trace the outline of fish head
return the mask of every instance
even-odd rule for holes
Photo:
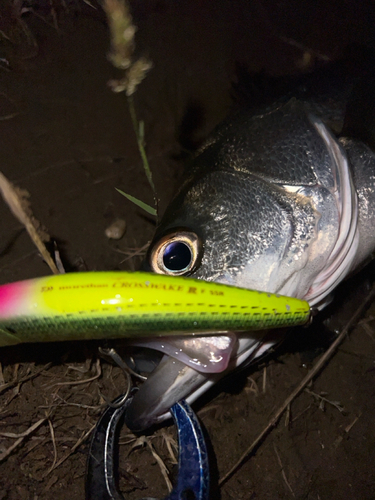
[[[281,294],[308,300],[311,305],[322,304],[330,292],[347,274],[356,255],[358,244],[357,217],[357,200],[345,151],[322,121],[306,112],[298,103],[291,102],[256,116],[239,117],[215,133],[194,160],[192,168],[163,217],[148,251],[145,268],[157,273],[187,276],[262,291]],[[224,375],[242,364],[259,356],[277,341],[263,332],[240,332],[226,351],[226,361],[219,374],[205,359],[199,362],[209,368],[203,372],[197,364],[194,368],[169,357],[163,361],[138,392],[128,410],[126,419],[129,427],[139,430],[159,420],[176,400],[184,398],[191,402]],[[196,343],[187,349],[199,358],[199,347]],[[217,353],[217,337],[212,336],[211,353]]]

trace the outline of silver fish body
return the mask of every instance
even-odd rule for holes
[[[278,102],[256,113],[239,112],[217,128],[196,156],[181,187],[165,213],[149,251],[149,264],[155,272],[171,274],[187,274],[196,278],[230,284],[246,288],[279,293],[305,299],[319,309],[329,301],[330,292],[350,273],[367,260],[375,248],[375,153],[360,140],[336,136],[326,124],[327,120],[302,99],[293,98],[285,102]],[[272,332],[243,332],[237,335],[237,341],[227,368],[220,373],[202,373],[171,357],[166,357],[137,394],[128,411],[127,424],[134,429],[142,429],[163,418],[167,410],[177,399],[186,398],[191,402],[225,374],[244,363],[259,356],[278,340]]]

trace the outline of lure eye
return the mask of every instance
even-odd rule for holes
[[[194,269],[200,256],[201,244],[196,234],[188,231],[177,231],[165,236],[155,244],[151,252],[150,259],[151,268],[155,272],[160,274],[177,275],[187,274]]]

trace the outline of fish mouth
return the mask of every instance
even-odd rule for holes
[[[236,335],[230,332],[226,332],[216,336],[190,337],[182,337],[177,342],[173,339],[166,351],[165,347],[170,340],[163,339],[160,344],[164,346],[164,352],[175,349],[177,345],[184,345],[184,355],[173,357],[165,353],[160,362],[140,387],[129,406],[125,416],[125,422],[128,428],[135,432],[142,431],[171,417],[168,410],[178,401],[185,399],[191,404],[218,381],[227,374],[250,359],[251,361],[262,354],[275,344],[274,336],[267,339],[268,332],[259,331],[257,332],[242,332]],[[136,342],[138,347],[161,350],[155,341],[145,343]],[[201,344],[206,346],[206,356],[196,350]],[[218,359],[224,358],[219,364],[213,363],[211,367],[208,359]],[[195,362],[198,356],[199,362]],[[191,364],[191,359],[195,360]]]

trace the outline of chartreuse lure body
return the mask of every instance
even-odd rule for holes
[[[137,272],[89,272],[65,274],[33,279],[0,286],[0,346],[28,342],[44,342],[68,340],[130,338],[135,338],[198,333],[209,333],[229,330],[233,331],[252,330],[299,325],[308,322],[310,315],[309,303],[298,299],[187,278]]]

